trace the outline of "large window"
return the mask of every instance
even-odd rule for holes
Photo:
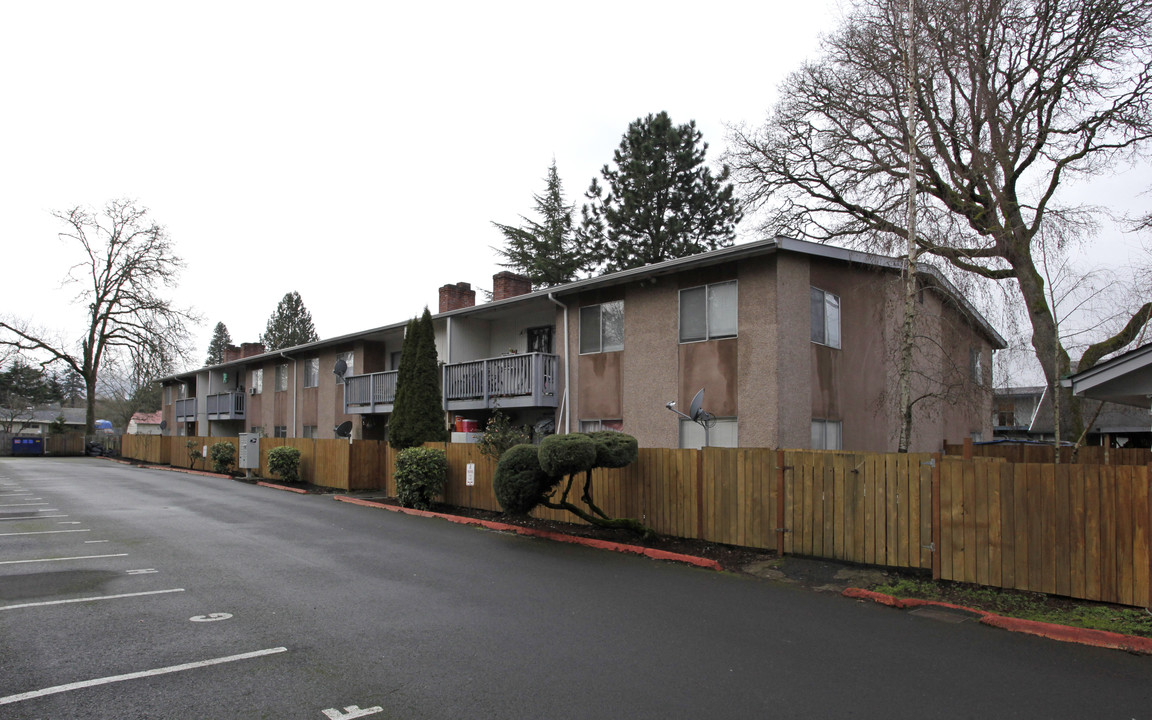
[[[624,350],[624,302],[620,300],[580,308],[580,354],[617,351]]]
[[[842,421],[812,420],[811,427],[811,449],[820,450],[842,450]]]
[[[344,378],[355,374],[354,367],[354,353],[350,351],[337,354],[337,359],[345,362],[346,370],[343,377],[339,375],[336,376],[336,385],[342,384],[345,382]]]
[[[680,331],[679,338],[681,343],[736,336],[737,332],[737,281],[730,281],[687,289],[680,291],[679,316]]]
[[[319,358],[312,358],[304,361],[304,388],[318,387],[319,373]]]
[[[252,370],[251,377],[251,387],[254,394],[261,394],[263,389],[263,368]]]
[[[276,366],[275,371],[275,391],[278,392],[286,391],[288,387],[288,365],[285,363]]]
[[[813,287],[811,291],[811,341],[835,348],[841,348],[840,315],[840,300],[838,296]]]
[[[715,418],[707,433],[707,447],[738,447],[737,417]],[[683,449],[699,449],[705,447],[705,429],[699,423],[686,419],[681,419],[679,425],[679,446]]]

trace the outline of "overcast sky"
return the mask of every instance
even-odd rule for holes
[[[66,303],[75,292],[56,290],[79,250],[56,239],[63,227],[50,212],[133,197],[167,227],[187,267],[174,298],[203,315],[190,365],[202,365],[213,326],[222,320],[236,343],[256,340],[279,300],[289,290],[299,291],[322,339],[404,320],[436,304],[439,285],[464,281],[489,290],[502,237],[490,221],[517,224],[531,209],[554,157],[569,201],[579,204],[592,177],[607,163],[631,120],[666,109],[677,124],[695,120],[715,162],[724,148],[725,123],[760,123],[775,100],[778,82],[816,51],[818,36],[838,23],[838,0],[801,2],[491,2],[487,3],[273,2],[6,2],[0,10],[0,93],[0,223],[5,271],[0,287],[0,309],[78,334],[84,310]],[[1121,180],[1096,187],[1100,198],[1135,200],[1143,188]]]

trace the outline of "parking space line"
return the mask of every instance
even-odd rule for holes
[[[85,602],[137,597],[171,593],[184,592],[183,588],[171,589],[104,596],[100,596],[51,601],[38,602],[4,606],[0,606],[0,611],[33,607],[38,607]]]
[[[66,530],[42,531],[12,532],[14,533],[0,533],[0,536],[10,536],[31,535],[46,534],[67,533],[90,532],[90,529],[70,529]],[[102,543],[107,541],[98,541]]]
[[[80,556],[36,559],[0,561],[0,565],[19,564],[60,561],[83,560],[127,556],[127,553],[114,554],[87,556]]]
[[[284,646],[252,652],[155,669],[107,677],[61,685],[15,695],[0,697],[0,705],[9,704],[59,693],[96,686],[160,675],[185,671],[215,665],[262,657],[288,651]]]
[[[48,515],[26,516],[0,518],[0,521],[13,521],[35,519],[40,519],[62,517],[68,517],[68,515]]]
[[[22,507],[26,506],[47,505],[47,502],[31,502],[27,503],[22,503],[0,504],[0,507]]]

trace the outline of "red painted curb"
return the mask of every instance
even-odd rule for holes
[[[1074,627],[1023,619],[1006,617],[990,612],[942,602],[919,599],[902,599],[881,593],[857,588],[848,588],[841,594],[846,597],[868,600],[900,609],[924,606],[934,606],[962,610],[979,616],[982,624],[1015,632],[1025,633],[1060,641],[1110,649],[1117,649],[1138,654],[1152,654],[1152,638],[1133,636],[1107,631]]]
[[[302,494],[309,494],[306,490],[260,481],[255,484],[260,486]]]
[[[334,500],[363,506],[379,508],[401,513],[423,517],[435,517],[459,524],[474,525],[494,530],[513,532],[517,534],[618,552],[636,554],[660,560],[679,562],[717,571],[723,571],[722,566],[716,561],[687,555],[626,544],[568,535],[509,524],[400,507],[393,505],[341,495],[333,495]]]

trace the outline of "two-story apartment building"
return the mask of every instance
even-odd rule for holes
[[[520,423],[556,433],[611,427],[635,435],[643,447],[700,446],[704,430],[665,407],[673,400],[683,409],[704,388],[704,406],[716,419],[708,437],[712,445],[869,450],[894,450],[899,426],[895,395],[903,294],[899,260],[779,237],[534,291],[524,279],[507,272],[495,276],[493,301],[476,305],[474,291],[466,282],[440,287],[440,311],[433,317],[441,363],[446,424],[459,417],[483,422],[496,407]],[[163,379],[168,433],[229,435],[248,430],[289,437],[333,437],[334,426],[351,419],[354,438],[384,438],[395,395],[396,376],[406,317],[394,324],[276,352],[246,346],[219,365]],[[920,276],[915,364],[913,450],[937,450],[944,439],[991,436],[991,354],[1005,342],[939,273],[926,266]],[[344,375],[333,373],[343,359]]]

